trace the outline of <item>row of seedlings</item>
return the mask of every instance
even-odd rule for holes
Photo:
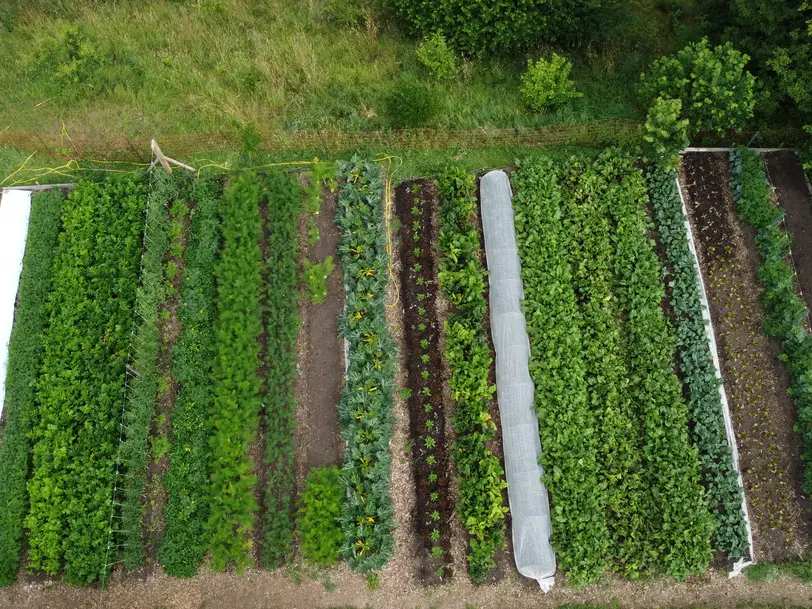
[[[129,177],[108,179],[103,183],[79,181],[65,204],[57,257],[54,264],[52,289],[48,305],[49,321],[43,336],[44,358],[37,386],[37,406],[32,433],[33,463],[29,485],[30,510],[25,525],[29,533],[28,568],[54,575],[64,566],[64,580],[74,584],[87,584],[105,576],[109,569],[108,541],[116,456],[119,446],[121,412],[142,244],[144,189],[139,179]]]
[[[709,541],[713,526],[698,479],[697,457],[688,440],[687,410],[673,366],[675,340],[662,307],[664,292],[662,270],[650,240],[645,181],[631,161],[610,150],[595,161],[574,159],[560,165],[545,157],[523,164],[514,180],[516,220],[531,348],[531,375],[534,379],[542,445],[542,463],[552,503],[553,541],[560,567],[576,585],[596,580],[609,568],[632,578],[651,572],[664,572],[679,579],[706,569],[711,556]]]
[[[343,504],[341,522],[344,538],[342,553],[353,569],[363,572],[379,569],[389,560],[393,550],[393,514],[389,491],[391,479],[391,455],[389,448],[394,420],[392,412],[395,368],[395,346],[386,321],[385,306],[388,277],[388,259],[385,220],[382,203],[384,189],[379,167],[374,162],[354,156],[351,161],[339,163],[338,176],[340,183],[336,222],[342,232],[339,250],[343,271],[343,283],[346,291],[345,310],[340,327],[347,346],[347,378],[339,405],[339,419],[346,445],[342,476],[346,486],[346,498]]]
[[[760,155],[755,150],[738,147],[730,152],[733,198],[740,217],[757,231],[756,242],[761,260],[759,279],[764,289],[761,302],[764,311],[763,330],[769,336],[779,338],[783,352],[782,358],[792,382],[789,392],[797,408],[798,414],[797,428],[803,439],[803,461],[807,464],[804,471],[803,489],[806,494],[812,493],[812,434],[812,336],[807,332],[808,312],[804,301],[797,295],[794,272],[789,261],[790,255],[791,235],[780,227],[785,212],[773,204],[772,193]]]
[[[459,476],[458,516],[469,534],[468,573],[474,582],[483,582],[496,566],[495,557],[498,550],[504,547],[506,505],[503,491],[507,487],[501,462],[491,449],[497,428],[490,414],[490,405],[495,388],[490,382],[493,356],[484,324],[487,316],[486,272],[479,257],[481,236],[473,223],[477,203],[474,176],[459,167],[449,167],[438,181],[441,202],[440,211],[440,230],[437,248],[440,256],[438,276],[442,293],[451,306],[445,326],[444,354],[450,371],[449,385],[454,403],[453,427],[457,439],[451,447],[452,458]]]
[[[650,196],[659,234],[669,266],[668,297],[678,339],[678,361],[687,399],[691,440],[699,456],[701,479],[706,492],[707,505],[716,522],[712,543],[714,549],[724,553],[730,560],[749,559],[751,550],[743,506],[743,492],[733,458],[732,448],[727,435],[717,372],[710,349],[707,331],[706,311],[702,302],[700,278],[690,244],[675,172],[652,166],[646,174]]]
[[[440,582],[450,575],[450,524],[452,509],[448,494],[448,451],[446,443],[443,398],[444,377],[437,309],[437,270],[432,246],[436,231],[433,219],[437,194],[436,187],[429,180],[401,184],[396,191],[396,211],[400,223],[401,297],[404,314],[404,345],[408,378],[407,401],[410,415],[413,459],[417,492],[417,527],[423,543],[423,577],[426,582]]]
[[[0,434],[0,502],[3,508],[0,512],[0,586],[13,584],[20,567],[23,535],[23,525],[28,506],[26,487],[31,449],[30,433],[36,412],[36,380],[44,354],[43,337],[49,316],[48,299],[53,281],[52,268],[57,254],[64,195],[58,189],[38,194],[33,198],[22,271],[19,284],[15,317],[9,344],[4,409],[5,423]]]

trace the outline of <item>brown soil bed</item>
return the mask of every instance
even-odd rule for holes
[[[418,535],[422,541],[421,572],[424,582],[430,584],[442,583],[451,577],[451,544],[450,523],[453,507],[449,499],[449,458],[446,441],[443,390],[446,380],[442,362],[436,300],[438,288],[437,271],[432,245],[436,239],[433,216],[438,204],[437,187],[429,180],[402,183],[395,192],[395,210],[400,223],[400,299],[404,314],[404,351],[410,395],[407,400],[410,417],[410,432],[417,499],[415,523]],[[435,545],[443,550],[441,555],[433,557],[431,548]],[[439,531],[439,540],[433,541],[431,537],[432,531]],[[434,442],[434,448],[427,447],[426,441]]]
[[[800,491],[802,472],[800,457],[800,438],[793,429],[797,412],[787,392],[791,380],[778,358],[781,352],[778,341],[765,336],[762,330],[761,289],[758,279],[759,257],[755,246],[753,230],[741,223],[735,212],[729,185],[729,166],[727,153],[691,153],[684,156],[681,174],[690,220],[694,230],[698,255],[709,298],[712,318],[717,338],[721,366],[740,454],[740,462],[753,533],[755,557],[758,561],[774,561],[805,554],[810,547],[812,507]]]
[[[789,263],[794,264],[801,295],[809,309],[812,302],[812,199],[803,169],[795,153],[791,151],[778,151],[763,154],[769,180],[774,187],[778,205],[786,211],[784,220],[787,229],[792,235],[792,259]]]
[[[319,231],[319,240],[312,245],[308,244],[307,218],[301,213],[299,229],[301,254],[315,263],[321,262],[328,256],[332,255],[337,266],[328,279],[328,295],[324,302],[314,306],[307,297],[302,297],[299,304],[301,324],[297,341],[297,376],[294,386],[297,426],[296,438],[297,486],[302,488],[308,471],[321,465],[339,465],[343,462],[344,441],[340,434],[337,408],[344,381],[344,347],[339,335],[338,321],[344,307],[344,291],[340,281],[343,273],[336,251],[341,235],[335,223],[337,194],[325,191],[319,214],[314,219]]]

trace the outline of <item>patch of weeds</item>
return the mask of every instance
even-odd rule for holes
[[[379,589],[380,585],[379,577],[378,577],[377,573],[369,573],[366,577],[366,583],[369,590],[372,591]]]

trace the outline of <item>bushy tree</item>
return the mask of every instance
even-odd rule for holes
[[[524,103],[534,110],[540,111],[560,105],[570,99],[581,97],[583,94],[575,90],[574,82],[569,78],[572,64],[565,58],[553,53],[550,60],[540,58],[534,63],[529,60],[527,72],[522,77],[521,93]]]
[[[720,133],[730,129],[741,130],[752,117],[755,104],[754,86],[756,78],[745,69],[749,56],[734,49],[730,43],[714,47],[705,39],[687,46],[674,57],[663,57],[652,64],[650,74],[642,74],[639,90],[641,101],[650,107],[657,98],[682,100],[682,116],[690,120],[691,126],[695,131],[715,131]]]
[[[528,47],[541,40],[548,42],[570,38],[580,41],[601,32],[610,11],[629,4],[629,0],[510,0],[394,0],[395,7],[413,34],[422,35],[437,31],[442,32],[451,46],[460,52],[468,55],[511,52]]]
[[[680,118],[682,103],[679,99],[665,99],[659,96],[653,103],[649,109],[646,123],[641,128],[641,138],[643,142],[641,151],[645,160],[656,162],[667,169],[673,169],[679,162],[679,152],[689,144],[687,133],[689,120]]]

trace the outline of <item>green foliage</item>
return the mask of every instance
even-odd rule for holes
[[[564,196],[560,173],[549,158],[543,156],[539,161],[521,163],[519,172],[512,179],[516,231],[525,293],[524,310],[531,347],[530,371],[535,387],[535,406],[539,417],[542,448],[541,464],[546,472],[544,482],[555,502],[552,513],[553,541],[559,567],[576,586],[598,579],[608,566],[609,537],[605,514],[606,498],[604,490],[598,481],[598,444],[597,423],[588,403],[586,387],[586,370],[582,354],[584,321],[578,305],[566,243],[567,237],[559,210]]]
[[[159,554],[160,563],[168,574],[183,577],[193,577],[207,550],[203,529],[209,515],[208,494],[208,476],[210,459],[208,418],[212,400],[212,364],[215,354],[215,308],[213,303],[215,292],[214,270],[220,239],[219,206],[219,185],[211,179],[198,179],[188,189],[188,199],[196,202],[187,239],[187,247],[179,310],[180,332],[172,354],[172,375],[179,386],[172,413],[172,444],[174,448],[170,454],[170,468],[164,479],[169,499],[164,511],[166,527]]]
[[[503,489],[507,486],[500,461],[490,450],[486,444],[495,437],[496,425],[489,415],[489,405],[496,388],[488,383],[493,359],[483,325],[487,314],[487,304],[485,299],[486,273],[478,257],[480,246],[479,233],[471,222],[476,205],[474,176],[459,167],[453,166],[446,169],[438,182],[441,200],[438,250],[441,256],[438,275],[441,289],[452,307],[446,322],[445,356],[451,373],[449,385],[455,405],[452,423],[458,439],[450,449],[459,475],[458,515],[469,536],[468,572],[471,580],[482,582],[495,566],[494,557],[498,549],[504,546],[504,517],[508,510],[503,497]]]
[[[549,42],[554,40],[591,38],[600,32],[609,12],[627,3],[617,0],[530,0],[520,3],[509,0],[395,0],[394,5],[413,33],[424,34],[438,31],[443,33],[452,47],[467,55],[488,54],[508,54],[542,41]]]
[[[5,384],[6,391],[4,405],[5,426],[0,430],[0,502],[3,508],[0,512],[0,587],[13,583],[20,567],[23,524],[28,506],[26,487],[31,449],[29,434],[35,418],[35,386],[44,352],[42,338],[48,318],[47,302],[52,282],[52,269],[57,250],[57,244],[63,205],[62,191],[52,190],[37,195],[33,198],[22,270],[20,278],[14,322],[8,348],[8,363]]]
[[[583,97],[582,93],[576,91],[574,82],[569,78],[572,65],[567,59],[553,52],[550,61],[540,57],[535,63],[528,61],[528,69],[522,77],[521,94],[523,102],[530,108],[538,112],[559,106],[569,100]]]
[[[457,74],[457,59],[453,50],[449,48],[444,35],[439,32],[435,32],[422,40],[417,49],[417,57],[420,62],[428,71],[431,76],[438,80],[446,80],[451,79]]]
[[[319,467],[309,472],[305,489],[299,499],[300,505],[297,514],[297,533],[301,540],[300,551],[304,559],[320,566],[332,566],[337,562],[344,538],[340,523],[342,503],[345,491],[345,487],[341,479],[339,469],[335,467]]]
[[[304,259],[304,266],[303,277],[307,290],[308,296],[313,304],[319,304],[325,301],[328,294],[328,288],[327,281],[330,275],[335,269],[335,264],[332,256],[328,256],[320,263],[313,264],[309,259]]]
[[[145,247],[142,259],[141,281],[136,294],[136,325],[132,366],[138,373],[132,380],[124,417],[126,434],[121,445],[121,463],[126,474],[123,486],[121,516],[124,546],[122,560],[128,569],[137,569],[143,563],[143,549],[142,522],[144,511],[141,499],[146,486],[148,442],[161,376],[157,363],[161,343],[158,313],[165,296],[163,277],[163,259],[169,244],[167,233],[168,224],[167,205],[176,196],[177,190],[170,175],[161,171],[154,173],[152,189],[147,200],[145,239]]]
[[[648,106],[652,106],[657,98],[682,100],[682,116],[688,119],[693,131],[714,131],[720,134],[727,130],[741,130],[752,117],[756,99],[754,94],[755,78],[745,68],[750,57],[738,51],[728,42],[721,46],[711,47],[706,37],[698,42],[690,44],[677,53],[676,57],[663,57],[653,62],[650,74],[641,75],[639,94],[641,101]]]
[[[724,552],[731,560],[749,556],[749,545],[742,504],[743,497],[726,432],[717,372],[713,364],[706,327],[705,314],[701,299],[698,270],[690,246],[675,172],[653,167],[646,177],[660,236],[671,268],[670,287],[670,303],[676,326],[680,367],[684,384],[687,388],[689,425],[691,441],[698,453],[702,484],[705,488],[708,508],[717,522],[711,547]]]
[[[297,217],[300,206],[301,190],[291,177],[280,172],[271,172],[266,179],[268,214],[268,238],[266,268],[267,292],[267,342],[265,359],[268,372],[265,393],[266,448],[265,461],[267,471],[263,527],[262,562],[265,567],[275,569],[282,565],[290,555],[293,535],[293,495],[295,490],[294,447],[296,421],[295,416],[296,405],[293,386],[296,375],[296,340],[299,328],[297,282],[298,240]],[[321,186],[321,180],[314,175],[310,177]]]
[[[49,91],[52,95],[65,97],[85,95],[91,95],[96,87],[100,85],[100,73],[104,64],[104,58],[98,47],[98,43],[88,34],[82,25],[70,25],[64,27],[59,38],[48,40],[38,52],[35,59],[35,72],[49,82]]]
[[[740,215],[749,224],[757,229],[756,242],[762,262],[759,272],[759,278],[763,286],[762,305],[765,314],[763,323],[765,334],[780,339],[783,351],[781,357],[792,380],[789,392],[798,410],[796,429],[801,435],[803,443],[804,478],[803,485],[804,492],[812,493],[812,392],[812,338],[805,329],[804,322],[809,314],[803,301],[795,292],[793,270],[786,264],[792,236],[778,227],[784,212],[772,204],[771,191],[761,159],[757,152],[743,147],[730,151],[733,196]]]
[[[263,262],[259,243],[262,232],[260,205],[264,196],[264,187],[253,174],[243,174],[224,191],[225,204],[220,208],[223,244],[215,270],[217,285],[217,314],[215,355],[213,366],[213,396],[208,416],[211,427],[209,446],[211,453],[208,500],[210,512],[205,530],[214,568],[221,571],[233,562],[239,572],[251,563],[252,531],[258,506],[253,490],[257,482],[248,453],[249,445],[255,438],[259,424],[261,380],[257,373],[260,366],[259,337],[262,333],[262,294]]]
[[[383,187],[379,168],[371,161],[354,156],[351,161],[339,163],[338,176],[341,181],[336,222],[342,234],[339,250],[344,276],[346,311],[340,322],[341,332],[349,345],[347,378],[339,405],[339,418],[346,444],[342,478],[346,488],[341,521],[344,538],[342,554],[356,571],[367,572],[381,568],[392,555],[394,526],[389,492],[391,475],[391,455],[389,448],[394,420],[391,412],[393,401],[396,348],[388,328],[385,311],[386,290],[388,281],[388,260],[384,213],[382,207]]]
[[[655,162],[665,169],[675,169],[679,162],[679,152],[690,144],[687,133],[689,123],[688,119],[680,119],[682,101],[678,99],[664,99],[658,96],[649,108],[646,122],[640,129],[641,137],[644,143],[642,150],[645,161]]]
[[[385,112],[391,123],[396,128],[414,128],[423,127],[433,119],[439,110],[439,104],[435,92],[412,75],[401,75],[391,88],[385,98]]]
[[[109,566],[105,564],[125,374],[142,244],[144,189],[139,180],[131,178],[111,178],[102,183],[79,181],[65,205],[57,258],[54,265],[52,289],[48,303],[49,323],[43,336],[44,358],[37,385],[37,408],[32,438],[34,444],[33,469],[28,485],[30,509],[25,525],[29,532],[28,568],[56,575],[64,563],[64,579],[73,584],[89,584],[107,573]]]

